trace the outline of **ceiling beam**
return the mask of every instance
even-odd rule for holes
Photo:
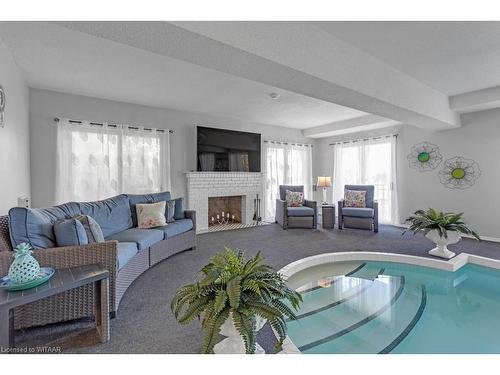
[[[468,113],[496,108],[500,108],[500,86],[498,86],[489,88],[465,93],[449,97],[451,109],[459,113]]]
[[[382,128],[389,127],[400,124],[400,122],[375,115],[367,115],[363,116],[314,127],[302,130],[303,136],[313,138],[321,138],[338,135]]]
[[[69,28],[129,45],[215,70],[329,102],[345,106],[430,130],[442,130],[461,126],[459,116],[449,108],[448,97],[337,38],[308,22],[83,22],[64,22],[59,24]]]

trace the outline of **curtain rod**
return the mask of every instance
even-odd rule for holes
[[[375,137],[363,138],[356,139],[345,141],[341,141],[328,144],[331,146],[338,144],[343,144],[359,142],[363,141],[374,140],[385,138],[396,137],[397,139],[398,134],[389,134],[391,135],[379,136]]]
[[[272,143],[288,145],[288,144],[296,146],[308,146],[313,147],[313,145],[312,144],[300,143],[293,143],[277,141],[269,140],[265,140],[262,142],[267,143]]]
[[[148,128],[144,128],[144,130],[152,131],[154,130],[159,132],[163,132],[166,130],[164,129]],[[75,120],[69,119],[68,120],[70,123],[83,124],[83,121],[79,120]],[[89,122],[90,125],[103,126],[104,126],[104,123],[93,122]],[[138,130],[139,128],[140,127],[134,126],[126,126],[130,129]],[[108,124],[109,127],[117,128],[120,125],[114,124]],[[61,119],[55,116],[54,121],[58,123]],[[173,134],[175,132],[172,130],[168,130],[169,134]]]

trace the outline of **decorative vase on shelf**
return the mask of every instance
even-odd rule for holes
[[[246,354],[245,345],[242,337],[235,327],[231,312],[229,317],[221,327],[220,334],[227,337],[214,346],[214,353],[219,354]],[[256,331],[258,331],[265,325],[265,320],[257,316],[256,327]],[[256,347],[255,354],[265,354],[265,350],[256,342]]]
[[[447,245],[458,243],[461,239],[461,237],[459,233],[455,231],[447,231],[447,238],[442,237],[437,230],[432,230],[427,233],[426,237],[435,243],[437,246],[433,249],[429,251],[429,254],[435,256],[444,258],[449,259],[455,256],[456,254],[448,249]]]
[[[29,282],[37,278],[40,272],[40,266],[38,262],[32,255],[32,249],[30,245],[26,243],[22,243],[18,245],[14,251],[14,260],[9,269],[8,276],[13,283],[18,284]]]

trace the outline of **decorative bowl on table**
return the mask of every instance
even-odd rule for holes
[[[51,267],[42,267],[39,272],[37,276],[32,280],[26,282],[18,283],[13,282],[8,275],[0,279],[0,289],[4,289],[8,291],[17,291],[30,289],[38,286],[48,281],[54,274],[55,270]]]

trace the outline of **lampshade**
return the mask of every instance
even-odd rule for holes
[[[331,187],[332,185],[331,177],[327,176],[318,176],[317,181],[317,187]]]

